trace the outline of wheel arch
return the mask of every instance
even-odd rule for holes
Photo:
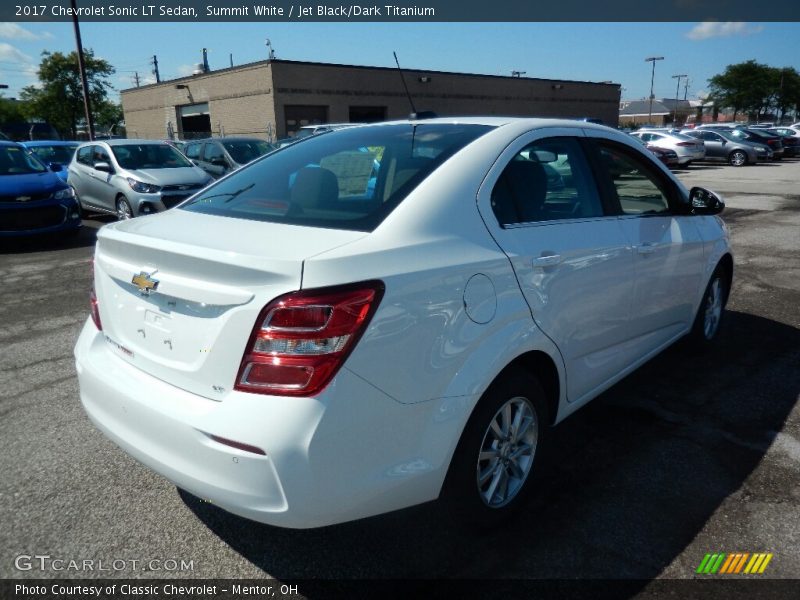
[[[548,423],[553,426],[558,420],[559,409],[561,396],[561,381],[558,369],[555,362],[551,356],[540,350],[531,350],[516,357],[495,377],[490,386],[512,371],[519,370],[536,377],[544,392]]]
[[[725,299],[726,304],[732,287],[734,263],[732,255],[729,253],[725,253],[720,258],[717,263],[715,270],[722,266],[725,272],[728,294]]]

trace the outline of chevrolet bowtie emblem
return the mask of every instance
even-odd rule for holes
[[[157,289],[159,282],[158,280],[152,278],[149,274],[142,270],[139,274],[133,276],[131,283],[136,286],[143,295],[148,295]]]
[[[16,196],[16,201],[21,202],[26,202],[32,200],[32,197],[30,196],[18,196],[17,198]]]

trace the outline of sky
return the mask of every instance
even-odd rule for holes
[[[137,70],[142,84],[154,81],[150,59],[157,54],[162,80],[188,75],[202,58],[202,47],[207,47],[211,70],[228,67],[231,53],[235,65],[267,59],[268,51],[264,41],[269,38],[278,59],[390,67],[394,66],[393,50],[404,68],[500,75],[510,75],[512,71],[524,71],[526,77],[589,81],[611,81],[622,85],[622,99],[643,99],[649,95],[651,68],[645,57],[664,56],[656,65],[654,93],[657,98],[675,98],[677,81],[671,75],[688,74],[690,99],[708,90],[708,79],[729,65],[752,59],[776,67],[800,67],[800,23],[290,23],[261,22],[247,23],[119,23],[82,23],[83,45],[111,63],[117,70],[111,81],[116,91],[132,87]],[[0,23],[0,83],[8,85],[5,97],[18,97],[21,88],[36,83],[36,70],[43,50],[69,52],[75,49],[72,23],[19,23]],[[681,82],[680,97],[685,93]]]

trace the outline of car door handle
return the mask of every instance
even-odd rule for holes
[[[553,254],[554,255],[549,255],[537,257],[532,260],[532,264],[534,268],[550,267],[555,266],[561,263],[563,259],[561,255]]]
[[[658,245],[649,241],[637,246],[637,253],[641,255],[646,255],[654,253],[657,249]]]

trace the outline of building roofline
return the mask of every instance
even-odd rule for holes
[[[376,71],[397,71],[397,67],[386,67],[363,65],[353,65],[337,63],[331,63],[274,59],[253,62],[209,71],[209,72],[166,80],[160,82],[120,90],[121,94],[143,89],[195,80],[205,76],[246,69],[255,68],[272,64],[278,64],[342,68],[369,70]],[[498,80],[504,80],[559,83],[621,87],[620,83],[586,81],[528,77],[517,77],[502,75],[430,70],[403,67],[403,73],[410,72],[428,74],[469,76]]]

